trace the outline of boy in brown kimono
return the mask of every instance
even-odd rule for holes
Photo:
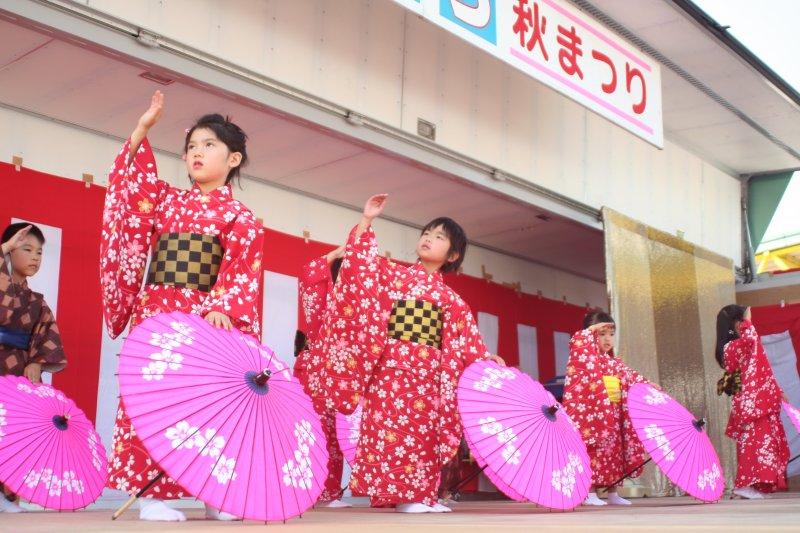
[[[41,382],[41,371],[56,372],[64,368],[66,361],[55,319],[42,294],[34,292],[28,287],[27,278],[37,273],[41,265],[42,251],[45,240],[41,230],[36,226],[24,223],[16,223],[7,227],[2,235],[2,253],[0,257],[0,375],[24,376],[34,383]],[[22,512],[21,508],[13,501],[17,498],[0,484],[0,489],[5,497],[0,494],[0,512]]]

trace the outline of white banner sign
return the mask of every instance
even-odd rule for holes
[[[657,63],[596,21],[562,0],[395,0],[396,2],[509,64],[658,147],[663,148],[663,134],[660,69]]]

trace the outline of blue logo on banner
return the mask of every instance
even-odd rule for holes
[[[466,29],[492,44],[497,44],[496,29],[496,0],[440,0],[440,15],[445,18]]]

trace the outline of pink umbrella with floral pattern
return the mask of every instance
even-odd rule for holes
[[[86,507],[97,499],[105,486],[107,463],[105,450],[93,425],[75,403],[58,390],[46,384],[33,384],[27,378],[3,375],[0,379],[0,482],[23,499],[49,509],[74,510]]]
[[[783,400],[782,405],[784,411],[789,418],[796,431],[800,432],[800,409],[793,406],[789,403]]]
[[[632,423],[646,451],[669,479],[687,493],[705,502],[715,502],[719,500],[724,489],[724,475],[718,456],[705,430],[705,419],[697,419],[684,407],[667,394],[649,384],[639,383],[634,385],[628,390],[627,403]]]
[[[130,333],[120,354],[119,377],[121,394],[134,428],[150,454],[165,472],[189,492],[207,504],[240,517],[265,521],[282,520],[296,516],[313,506],[324,487],[328,455],[319,419],[301,385],[291,374],[289,367],[268,348],[237,330],[227,331],[213,327],[200,316],[175,312],[160,314],[145,320]]]
[[[336,413],[336,430],[337,440],[343,455],[350,465],[354,465],[358,440],[359,440],[361,420],[364,404],[360,403],[351,414]]]
[[[586,498],[591,482],[590,461],[582,438],[561,406],[542,385],[515,368],[502,367],[491,361],[480,361],[469,365],[460,379],[458,389],[458,406],[464,429],[465,438],[476,461],[494,484],[509,497],[519,501],[530,501],[555,509],[573,509]]]

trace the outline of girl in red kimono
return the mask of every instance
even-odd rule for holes
[[[644,463],[645,451],[633,428],[625,403],[628,389],[635,383],[649,383],[613,354],[615,324],[611,316],[596,310],[585,317],[582,330],[574,334],[570,341],[570,351],[566,374],[563,403],[570,418],[581,433],[591,460],[594,487],[608,487],[607,503],[600,499],[594,490],[587,497],[583,505],[603,506],[608,503],[616,505],[631,505],[630,501],[619,496],[615,484],[628,473],[633,478],[641,474],[641,469],[636,468]]]
[[[65,367],[66,361],[58,328],[55,319],[42,294],[33,291],[28,287],[27,278],[36,274],[40,267],[45,239],[40,229],[34,225],[23,223],[17,223],[7,226],[2,235],[2,252],[0,256],[0,375],[24,376],[34,383],[41,383],[41,372],[58,372]],[[0,512],[17,513],[24,511],[16,502],[17,498],[0,483]]]
[[[300,279],[300,295],[305,323],[305,333],[298,331],[303,341],[298,345],[296,340],[297,357],[294,367],[294,373],[310,396],[319,389],[319,380],[317,370],[322,362],[319,346],[323,330],[324,314],[337,277],[344,251],[344,245],[324,256],[313,261],[304,267]],[[340,499],[342,494],[341,484],[344,458],[336,436],[336,410],[314,403],[319,414],[329,453],[328,466],[328,476],[325,483],[325,487],[318,500],[318,507],[340,508],[352,506]]]
[[[230,183],[247,159],[245,134],[239,127],[220,115],[206,115],[187,131],[184,152],[186,167],[193,186],[187,190],[173,188],[159,179],[154,156],[146,137],[149,129],[160,119],[165,97],[157,91],[128,142],[122,148],[110,172],[104,210],[101,250],[101,281],[106,324],[112,337],[119,335],[129,322],[132,328],[146,318],[162,312],[180,311],[202,315],[213,325],[227,329],[235,328],[260,337],[258,303],[260,299],[261,261],[263,230],[250,210],[233,198]],[[134,494],[160,472],[160,467],[149,456],[131,424],[121,400],[113,437],[109,487]],[[184,514],[166,506],[162,500],[185,496],[184,490],[166,475],[140,501],[140,519],[147,520],[184,521]],[[231,519],[236,518],[207,507],[206,516],[213,519]],[[144,286],[145,265],[152,251],[152,257]]]
[[[350,233],[333,300],[325,319],[324,363],[320,368],[320,384],[325,393],[316,397],[327,408],[349,413],[364,399],[361,430],[350,485],[353,492],[366,492],[375,507],[394,507],[401,512],[449,512],[449,508],[436,502],[440,470],[453,456],[461,441],[461,428],[456,409],[456,386],[463,369],[474,361],[490,357],[468,305],[442,280],[442,273],[457,270],[464,257],[466,237],[460,226],[449,218],[439,218],[425,226],[415,249],[420,260],[409,268],[380,259],[371,223],[383,210],[387,195],[377,195],[367,200],[361,223]]]
[[[722,308],[717,317],[717,337],[716,358],[734,386],[727,391],[732,394],[732,407],[725,435],[736,440],[738,469],[733,493],[745,499],[762,499],[764,493],[787,488],[786,472],[789,455],[789,448],[780,415],[782,399],[788,401],[777,382],[759,337],[750,320],[750,309],[735,304]]]

